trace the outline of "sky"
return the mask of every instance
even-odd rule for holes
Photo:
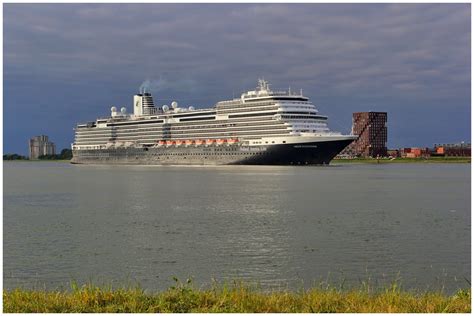
[[[469,4],[164,4],[4,4],[3,69],[4,153],[28,154],[28,138],[46,133],[59,149],[68,148],[74,140],[74,125],[109,115],[111,106],[131,108],[132,98],[144,81],[152,81],[155,105],[169,104],[175,99],[181,106],[212,107],[215,103],[254,89],[259,77],[268,80],[274,90],[284,89],[303,90],[322,114],[329,116],[329,126],[333,130],[349,134],[353,112],[368,111],[388,111],[388,147],[432,146],[436,143],[470,142],[471,114],[471,10]]]

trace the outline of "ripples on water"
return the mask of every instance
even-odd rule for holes
[[[171,285],[173,275],[183,280],[192,276],[198,285],[208,284],[214,279],[221,281],[237,279],[259,284],[264,288],[284,287],[295,288],[308,287],[323,281],[351,286],[370,279],[373,283],[385,284],[399,277],[405,288],[454,290],[468,285],[464,278],[470,279],[470,165],[454,164],[347,165],[330,167],[265,167],[243,166],[201,167],[81,166],[50,162],[24,163],[4,163],[4,287],[67,287],[70,281],[120,284],[137,282],[147,289],[164,289]]]

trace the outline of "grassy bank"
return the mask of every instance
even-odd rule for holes
[[[119,289],[104,288],[88,285],[68,291],[17,290],[3,291],[3,311],[10,313],[52,313],[65,312],[69,313],[84,312],[106,313],[111,312],[177,312],[235,312],[240,313],[255,312],[291,312],[295,313],[334,312],[344,313],[375,312],[382,313],[391,312],[416,313],[421,312],[425,313],[458,312],[469,313],[471,310],[471,290],[461,290],[451,296],[440,293],[415,293],[402,291],[396,286],[373,293],[364,289],[343,291],[335,289],[314,289],[294,292],[286,291],[270,292],[266,293],[250,287],[240,285],[228,286],[216,286],[209,289],[198,290],[188,285],[179,284],[163,292],[148,293],[139,288]]]
[[[392,160],[390,159],[380,159],[378,160],[374,158],[365,158],[343,159],[336,159],[332,160],[331,164],[348,163],[383,163],[387,164],[394,163],[471,163],[471,157],[431,157],[429,158],[396,158]]]

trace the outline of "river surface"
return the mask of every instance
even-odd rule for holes
[[[379,287],[398,279],[404,289],[454,291],[458,288],[469,287],[471,268],[470,164],[349,164],[320,167],[220,166],[216,167],[86,166],[52,162],[4,162],[3,257],[4,288],[29,288],[68,289],[71,282],[120,285],[139,284],[148,291],[166,289],[174,283],[173,276],[183,281],[190,277],[197,286],[207,286],[213,282],[240,280],[268,289],[299,289],[327,283],[343,287],[360,286],[363,282]]]

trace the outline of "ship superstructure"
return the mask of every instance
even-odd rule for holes
[[[124,107],[118,112],[116,107],[112,107],[110,117],[98,119],[92,122],[77,125],[73,149],[73,163],[174,164],[326,164],[357,137],[331,132],[327,125],[327,117],[319,114],[316,108],[302,92],[282,91],[272,91],[269,84],[264,80],[259,80],[257,88],[229,101],[220,101],[211,109],[180,108],[176,102],[172,102],[170,107],[165,105],[160,108],[155,107],[152,96],[149,92],[143,91],[133,97],[133,114],[128,114]]]

